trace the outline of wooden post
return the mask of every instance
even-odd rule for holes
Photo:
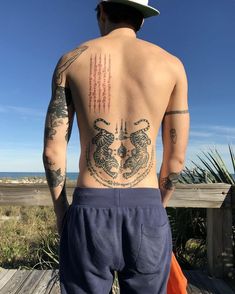
[[[208,267],[208,271],[210,275],[218,278],[231,277],[233,276],[233,247],[232,224],[232,207],[224,207],[220,208],[207,208],[207,249]]]

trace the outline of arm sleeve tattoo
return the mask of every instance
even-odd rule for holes
[[[45,127],[44,140],[44,146],[46,146],[49,141],[54,141],[54,144],[63,144],[65,147],[69,140],[72,128],[73,119],[74,115],[74,106],[71,92],[69,88],[62,86],[63,76],[64,73],[81,54],[89,47],[85,46],[76,48],[63,63],[61,59],[57,66],[53,77],[52,92],[52,97],[48,108]],[[44,153],[43,157],[43,161],[48,184],[51,190],[52,195],[55,196],[55,188],[60,187],[62,188],[60,195],[61,197],[66,199],[65,187],[66,173],[66,163],[56,162],[56,159],[52,158]]]
[[[48,108],[47,115],[45,130],[45,139],[48,140],[53,140],[57,133],[57,128],[61,126],[68,120],[68,122],[66,122],[67,126],[65,138],[68,143],[69,134],[71,130],[71,123],[69,120],[69,108],[73,111],[75,110],[74,109],[71,92],[68,88],[60,87],[62,86],[57,86],[55,90],[52,98]]]

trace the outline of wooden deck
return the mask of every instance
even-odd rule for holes
[[[60,293],[59,289],[57,272],[52,270],[43,271],[39,270],[2,270],[0,273],[0,293],[3,294],[33,294],[56,294]]]
[[[60,293],[58,279],[58,271],[54,270],[0,270],[0,294],[58,294]],[[234,294],[235,291],[226,284],[223,280],[209,277],[206,274],[199,271],[184,271],[185,274],[189,282],[188,287],[188,294]]]

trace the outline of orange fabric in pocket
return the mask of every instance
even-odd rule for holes
[[[182,271],[180,267],[174,254],[172,254],[172,258],[170,274],[169,276],[167,288],[167,294],[187,294],[187,280]]]

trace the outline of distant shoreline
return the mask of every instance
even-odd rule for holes
[[[47,183],[46,180],[45,173],[41,172],[0,172],[0,183],[6,184],[4,183],[15,184],[28,184],[32,183],[42,184]],[[68,182],[69,181],[76,181],[77,177],[78,177],[78,173],[69,172],[66,174]]]
[[[0,184],[47,184],[45,173],[41,172],[0,172]],[[78,177],[79,173],[69,172],[67,172],[66,177],[67,183],[70,182],[76,182],[76,181]],[[232,174],[232,175],[235,180],[235,174]]]

